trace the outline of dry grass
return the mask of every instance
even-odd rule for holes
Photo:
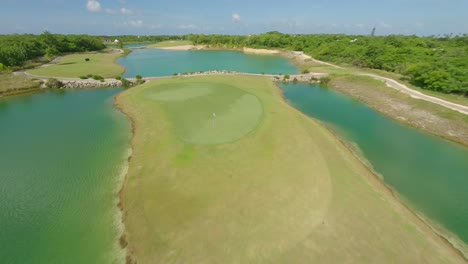
[[[39,88],[40,84],[41,84],[40,81],[36,80],[30,80],[32,79],[25,77],[27,76],[16,75],[11,73],[3,72],[5,73],[0,73],[0,94],[14,91],[27,90]]]

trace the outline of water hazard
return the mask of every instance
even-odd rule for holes
[[[117,197],[126,158],[128,154],[130,135],[129,121],[113,105],[113,96],[122,89],[89,89],[85,90],[49,92],[0,99],[0,258],[2,263],[110,263],[123,262],[124,255],[118,244],[120,217],[117,205]]]
[[[126,77],[134,77],[138,74],[144,77],[166,76],[170,76],[176,73],[184,73],[215,70],[226,70],[260,74],[293,74],[298,73],[298,69],[287,60],[277,56],[244,54],[243,52],[233,51],[178,51],[155,49],[137,49],[125,57],[121,58],[118,62],[128,70],[124,75]]]
[[[468,242],[468,148],[463,146],[400,124],[376,112],[372,109],[357,101],[329,89],[303,84],[280,84],[284,94],[289,103],[306,114],[322,121],[334,130],[345,140],[356,143],[364,156],[376,171],[384,177],[385,182],[396,190],[408,204],[455,234],[466,243]]]

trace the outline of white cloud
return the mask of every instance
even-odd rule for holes
[[[238,13],[234,13],[233,15],[232,13],[232,21],[236,23],[239,22],[240,22],[241,18],[241,17]]]
[[[91,12],[100,12],[101,10],[101,5],[98,1],[94,0],[88,0],[87,5],[86,4],[87,9]]]
[[[116,10],[107,8],[105,10],[106,13],[111,14],[115,14],[118,12]]]
[[[125,8],[121,8],[120,11],[122,14],[127,15],[132,15],[134,12],[132,10]]]
[[[134,27],[139,28],[143,27],[144,23],[142,20],[130,20],[129,23],[130,26]]]

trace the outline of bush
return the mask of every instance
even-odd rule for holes
[[[79,76],[80,79],[88,79],[88,77],[86,76]]]
[[[298,82],[298,80],[299,79],[295,78],[294,77],[293,82]]]
[[[136,79],[139,80],[143,79],[142,78],[142,76],[140,75],[136,75]]]
[[[287,80],[291,77],[289,76],[291,75],[287,74],[285,75],[284,76],[284,80]]]
[[[87,76],[88,78],[92,78],[94,76],[92,74],[88,74]]]
[[[320,84],[324,84],[324,85],[329,83],[331,81],[330,77],[326,76],[321,78],[320,79]]]
[[[129,87],[133,85],[133,83],[124,78],[121,78],[120,80],[122,84],[122,86],[127,87]]]
[[[303,69],[302,72],[302,74],[307,74],[311,72],[307,69]]]
[[[123,78],[120,76],[115,77],[116,80],[121,80]]]
[[[95,80],[104,80],[104,78],[102,76],[98,75],[94,75],[91,77]]]
[[[46,87],[51,88],[61,88],[65,85],[62,82],[54,78],[50,78],[47,80]]]
[[[89,58],[85,58],[85,61],[88,62],[91,60]]]
[[[1,63],[0,64],[0,72],[3,71],[9,71],[10,69],[10,68],[6,66]]]

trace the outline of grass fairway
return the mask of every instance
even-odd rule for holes
[[[191,41],[181,40],[173,40],[169,41],[164,41],[151,45],[150,45],[145,48],[164,48],[171,47],[188,45],[192,45],[192,43]]]
[[[390,263],[463,263],[463,259],[392,197],[388,190],[324,128],[287,105],[272,82],[265,78],[241,76],[199,76],[158,80],[127,90],[118,96],[117,103],[132,119],[134,127],[133,154],[129,167],[128,176],[122,195],[129,254],[140,263]]]
[[[64,56],[57,64],[26,71],[30,74],[40,76],[74,78],[78,78],[79,76],[91,74],[98,75],[108,78],[112,78],[123,74],[125,70],[122,66],[116,63],[116,60],[122,55],[119,53],[89,53],[85,54],[75,54]],[[86,57],[90,59],[90,61],[85,61]]]

